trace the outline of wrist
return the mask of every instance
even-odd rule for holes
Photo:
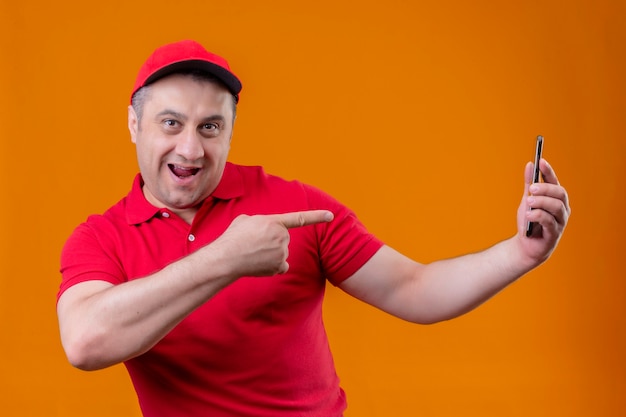
[[[503,242],[506,247],[507,256],[506,257],[509,261],[509,267],[514,274],[521,276],[525,274],[538,266],[541,262],[527,254],[527,246],[529,242],[525,241],[527,238],[518,234],[510,238]]]
[[[232,282],[236,279],[234,271],[228,266],[232,264],[228,261],[227,253],[222,246],[215,242],[201,248],[183,259],[186,264],[187,273],[191,280],[200,286],[224,287]]]

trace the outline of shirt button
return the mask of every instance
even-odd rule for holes
[[[195,236],[193,234],[189,234],[188,239],[191,243],[192,242],[195,240]]]
[[[163,212],[162,215],[162,217],[167,218],[171,217],[169,216],[171,215],[167,212]]]

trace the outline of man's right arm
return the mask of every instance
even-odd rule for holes
[[[289,237],[288,229],[332,220],[332,213],[324,210],[259,216],[240,216],[234,220],[224,234],[212,243],[151,275],[117,285],[102,281],[88,281],[77,284],[66,290],[60,297],[57,308],[62,343],[69,361],[76,367],[86,370],[100,369],[133,358],[147,351],[189,314],[212,297],[223,288],[243,276],[268,276],[286,272]]]

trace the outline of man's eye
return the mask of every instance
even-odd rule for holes
[[[170,119],[168,119],[164,121],[164,124],[169,127],[176,127],[178,124],[178,122],[174,120]]]
[[[205,123],[202,127],[203,129],[210,130],[214,130],[218,128],[218,126],[214,123]]]

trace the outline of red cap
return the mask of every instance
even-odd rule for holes
[[[209,52],[200,44],[192,40],[185,40],[168,44],[158,47],[143,64],[138,74],[130,98],[141,88],[167,75],[181,71],[197,69],[205,71],[215,77],[225,85],[238,101],[242,85],[240,81],[232,72],[226,60],[219,56]]]

